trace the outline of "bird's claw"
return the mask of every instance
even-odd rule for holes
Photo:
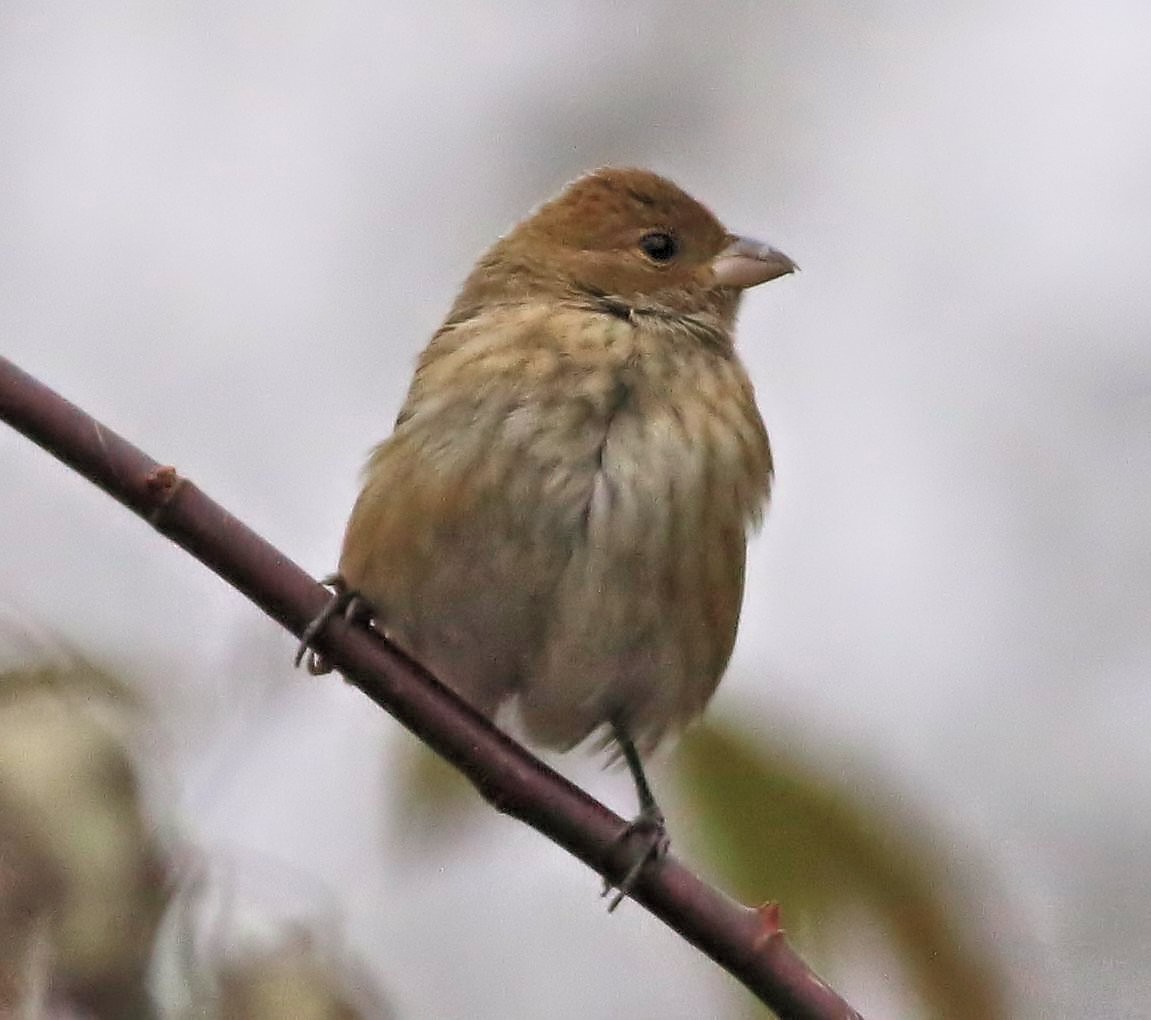
[[[317,651],[311,648],[311,644],[333,618],[338,615],[351,622],[369,619],[371,614],[370,606],[362,596],[348,588],[343,578],[337,573],[322,578],[320,583],[332,590],[332,597],[319,614],[308,624],[301,637],[293,663],[298,668],[303,661],[308,672],[315,677],[331,672],[332,668]]]
[[[643,807],[635,818],[629,822],[613,842],[613,847],[626,842],[634,835],[644,840],[628,870],[620,882],[616,883],[605,877],[601,896],[605,897],[615,889],[616,893],[609,904],[608,911],[613,913],[624,898],[630,895],[641,872],[650,861],[657,861],[668,853],[670,842],[662,811],[653,803]]]

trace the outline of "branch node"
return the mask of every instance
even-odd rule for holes
[[[154,528],[161,531],[166,511],[185,482],[173,466],[158,466],[145,475],[144,484],[152,505],[147,515],[147,519]]]

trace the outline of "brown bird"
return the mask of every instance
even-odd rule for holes
[[[422,354],[393,434],[373,450],[346,532],[339,568],[343,590],[366,598],[378,628],[489,717],[511,700],[530,739],[566,750],[600,729],[619,746],[637,784],[641,810],[632,827],[652,833],[650,845],[620,888],[623,896],[646,858],[667,848],[662,822],[639,758],[701,713],[725,670],[735,638],[743,588],[747,532],[759,522],[773,477],[771,452],[750,381],[734,349],[732,331],[742,290],[794,271],[795,263],[772,247],[730,234],[707,209],[663,177],[638,169],[600,169],[577,180],[496,243],[477,263],[446,319]]]

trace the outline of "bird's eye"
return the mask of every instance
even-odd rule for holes
[[[660,231],[649,233],[643,236],[639,243],[640,248],[648,257],[657,262],[666,262],[672,259],[678,252],[678,244],[674,236],[665,232]]]

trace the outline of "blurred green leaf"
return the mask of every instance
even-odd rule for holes
[[[851,786],[835,784],[777,749],[769,749],[733,728],[714,724],[697,726],[684,739],[675,757],[679,782],[696,825],[689,833],[676,830],[719,870],[723,884],[750,905],[773,899],[781,904],[783,924],[800,949],[828,966],[861,915],[875,922],[904,968],[905,984],[918,993],[926,1015],[956,1020],[993,1020],[1007,1016],[1007,990],[998,966],[990,955],[974,947],[952,913],[963,887],[953,861],[905,820],[887,817],[874,808],[878,781],[857,773]],[[864,946],[874,945],[874,935],[856,928]]]
[[[397,848],[400,852],[416,851],[420,854],[441,845],[450,845],[461,824],[476,818],[486,818],[490,811],[473,786],[459,771],[418,741],[405,740],[397,743],[396,755],[399,755],[396,810],[404,836],[402,844]]]

